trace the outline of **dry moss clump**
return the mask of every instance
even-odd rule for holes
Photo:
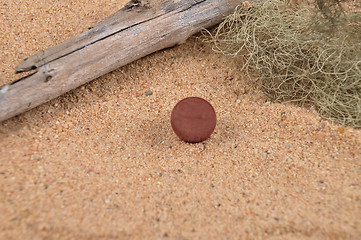
[[[321,116],[338,122],[343,125],[361,128],[361,14],[360,4],[353,1],[329,0],[321,0],[307,1],[299,5],[292,5],[288,0],[265,0],[239,6],[232,15],[228,16],[217,28],[211,40],[215,45],[215,49],[227,55],[244,59],[242,70],[256,74],[266,95],[273,100],[281,102],[294,102],[302,105],[311,103]]]

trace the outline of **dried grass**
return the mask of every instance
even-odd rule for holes
[[[321,116],[347,126],[361,128],[361,41],[361,21],[360,4],[353,1],[325,0],[316,0],[295,6],[284,0],[266,0],[264,1],[256,1],[251,5],[247,3],[237,7],[234,13],[226,18],[218,27],[212,35],[211,41],[214,45],[215,50],[227,55],[244,59],[241,70],[246,73],[250,72],[256,74],[260,80],[262,88],[267,96],[274,101],[283,102],[294,102],[301,105],[312,104]]]

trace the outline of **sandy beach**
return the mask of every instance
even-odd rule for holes
[[[361,131],[331,123],[307,108],[271,102],[240,73],[236,62],[212,51],[211,46],[201,41],[198,34],[179,46],[155,53],[116,70],[34,109],[0,123],[0,239],[248,239],[361,239]],[[12,82],[23,75],[14,75],[14,68],[25,58],[74,36],[120,9],[127,1],[104,0],[84,1],[29,0],[17,1],[5,0],[0,5],[0,85]],[[201,143],[191,144],[182,141],[171,131],[170,116],[172,109],[179,100],[192,96],[202,97],[211,103],[217,113],[217,126],[209,139]]]

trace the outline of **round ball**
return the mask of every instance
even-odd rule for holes
[[[216,124],[216,114],[214,109],[210,103],[203,99],[198,97],[189,97],[182,100],[176,104],[172,111],[171,116],[171,124],[174,131],[178,137],[184,141],[191,143],[196,143],[201,142],[205,140],[210,137],[215,128]]]

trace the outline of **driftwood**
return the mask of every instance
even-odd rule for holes
[[[131,62],[156,51],[182,43],[189,37],[202,29],[217,24],[237,6],[243,0],[132,0],[116,13],[100,22],[86,31],[60,44],[40,52],[26,59],[16,67],[16,73],[36,70],[36,72],[0,88],[0,121],[4,120],[35,107],[94,79]]]

